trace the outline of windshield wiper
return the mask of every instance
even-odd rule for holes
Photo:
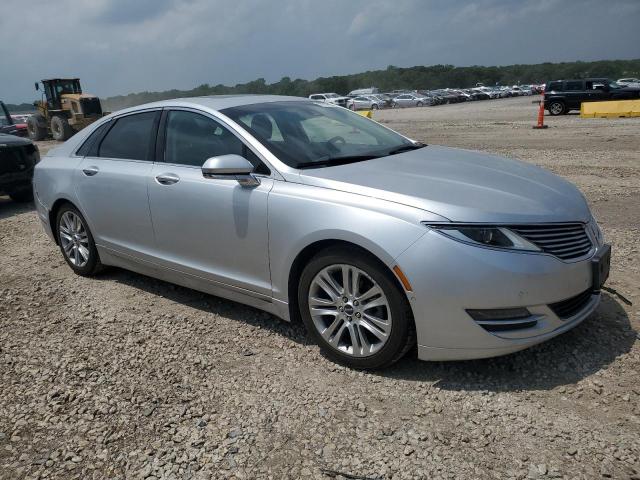
[[[317,168],[329,166],[333,166],[349,164],[372,159],[379,158],[379,155],[351,155],[353,156],[348,156],[329,158],[321,160],[306,162],[298,163],[295,168],[300,169],[313,168]]]
[[[401,146],[393,149],[388,152],[387,155],[392,155],[400,153],[407,151],[414,150],[426,147],[428,145],[421,143],[413,143],[415,144],[410,144]]]

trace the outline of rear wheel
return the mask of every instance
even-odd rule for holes
[[[423,102],[419,101],[416,105],[419,107],[422,107],[424,105]]]
[[[54,116],[51,120],[51,128],[52,136],[55,140],[60,141],[65,141],[71,137],[75,133],[69,124],[67,119],[60,116]]]
[[[373,110],[377,110],[379,108],[377,104],[372,104],[372,105],[371,109]]]
[[[549,104],[548,109],[549,113],[553,116],[556,116],[564,114],[566,110],[565,104],[563,102],[557,101],[553,101]]]
[[[298,298],[301,316],[309,334],[329,358],[352,367],[369,369],[385,367],[402,358],[415,342],[415,330],[410,308],[405,295],[400,289],[388,269],[375,259],[357,249],[347,248],[330,248],[317,254],[304,269],[299,283]]]
[[[47,130],[45,126],[46,122],[43,116],[39,114],[31,115],[27,120],[27,129],[30,140],[39,141],[44,140],[48,134]]]
[[[70,204],[65,204],[58,211],[56,217],[56,232],[60,249],[66,262],[76,274],[84,276],[90,276],[98,272],[102,267],[92,235],[82,214],[74,207]]]

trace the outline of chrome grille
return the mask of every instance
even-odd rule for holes
[[[592,243],[587,233],[583,224],[576,223],[574,224],[525,225],[510,226],[509,228],[539,247],[545,252],[564,260],[576,259],[585,256],[592,248]]]

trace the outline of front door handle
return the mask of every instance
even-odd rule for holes
[[[171,185],[176,183],[179,182],[180,178],[175,174],[171,173],[164,173],[166,174],[162,174],[155,176],[156,180],[159,184],[166,185]]]
[[[99,168],[96,166],[91,166],[82,170],[85,176],[92,176],[96,175],[99,171]]]

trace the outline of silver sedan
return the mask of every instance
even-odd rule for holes
[[[573,328],[595,310],[600,300],[600,288],[607,277],[610,251],[581,193],[569,182],[537,167],[487,154],[421,144],[344,108],[294,97],[260,96],[224,96],[162,101],[117,112],[88,127],[51,152],[36,166],[34,180],[35,203],[41,223],[74,273],[90,276],[109,264],[254,306],[288,321],[303,321],[310,335],[331,358],[357,368],[377,368],[392,364],[417,345],[417,357],[426,360],[466,359],[504,355],[544,341]]]

